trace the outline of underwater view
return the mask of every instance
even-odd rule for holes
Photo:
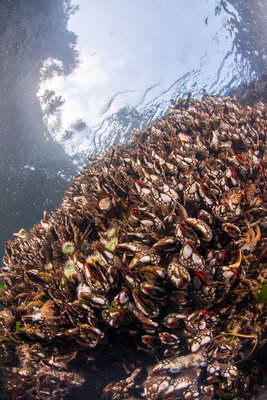
[[[1,199],[0,222],[0,398],[16,400],[75,400],[82,397],[89,400],[256,399],[266,399],[266,306],[267,296],[266,273],[267,245],[266,170],[267,166],[266,123],[267,7],[264,1],[250,0],[112,0],[1,0],[0,5],[0,129]]]

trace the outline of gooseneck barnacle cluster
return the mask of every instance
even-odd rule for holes
[[[95,396],[111,399],[219,399],[232,398],[245,399],[261,390],[261,365],[253,361],[254,354],[264,343],[263,331],[266,320],[264,274],[264,260],[266,253],[266,106],[260,102],[251,107],[243,107],[233,98],[220,98],[204,94],[202,101],[191,98],[178,100],[164,117],[142,131],[134,130],[133,137],[123,144],[113,148],[100,157],[92,157],[87,165],[74,179],[59,208],[44,217],[29,233],[23,230],[14,235],[15,239],[6,243],[1,279],[0,299],[5,308],[0,312],[0,345],[3,380],[7,391],[13,400],[66,398],[73,390],[82,390],[91,373],[100,373],[104,362],[112,369],[120,368],[120,380],[104,378],[105,383]],[[250,361],[250,370],[245,366]]]

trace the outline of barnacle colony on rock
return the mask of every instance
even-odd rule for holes
[[[1,301],[5,307],[0,313],[0,338],[2,373],[6,390],[13,399],[61,399],[87,388],[83,398],[130,399],[202,399],[249,398],[261,390],[261,364],[252,360],[264,344],[263,333],[266,316],[264,309],[265,294],[263,261],[266,256],[266,106],[260,103],[244,108],[233,98],[219,98],[205,94],[202,100],[192,99],[175,101],[166,116],[142,132],[137,130],[127,142],[111,149],[100,157],[91,157],[89,164],[74,179],[59,208],[47,215],[28,233],[22,230],[6,244],[1,273]],[[89,384],[92,375],[95,381]]]

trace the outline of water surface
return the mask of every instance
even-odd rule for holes
[[[204,89],[213,94],[223,95],[243,82],[249,82],[259,75],[265,64],[265,53],[264,49],[265,31],[261,25],[252,36],[252,21],[259,17],[264,5],[260,2],[254,3],[253,7],[242,6],[242,2],[233,1],[181,0],[135,2],[118,0],[112,2],[105,0],[99,2],[79,0],[80,9],[70,18],[68,27],[78,35],[77,46],[79,54],[79,65],[69,77],[55,75],[53,79],[43,80],[38,93],[44,115],[44,119],[54,140],[61,144],[65,151],[79,163],[85,161],[88,153],[100,153],[110,145],[128,137],[133,127],[144,127],[151,117],[155,118],[164,114],[168,108],[170,99],[186,96],[189,90],[195,96],[201,96]],[[55,95],[62,101],[58,103],[58,118],[46,114],[48,104],[44,95],[48,91],[55,91]]]

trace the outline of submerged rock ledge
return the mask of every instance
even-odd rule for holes
[[[263,260],[266,256],[266,105],[260,102],[244,108],[234,97],[219,98],[205,93],[202,100],[190,98],[175,101],[166,116],[142,131],[134,130],[132,138],[117,147],[113,147],[101,157],[91,157],[88,164],[73,180],[59,208],[47,215],[28,233],[23,229],[14,235],[15,239],[6,243],[1,278],[0,299],[5,308],[0,313],[0,347],[3,379],[7,393],[15,400],[75,398],[82,395],[86,399],[184,399],[250,399],[263,389],[263,369],[257,357],[264,344],[264,328],[266,324],[266,291]]]

